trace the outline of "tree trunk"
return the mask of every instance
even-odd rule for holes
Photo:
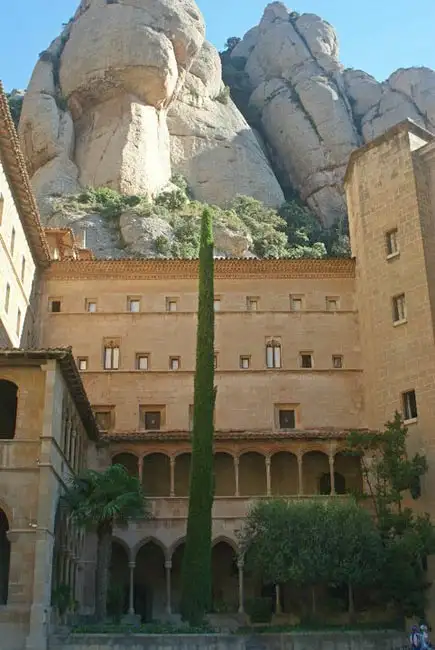
[[[348,583],[348,610],[349,622],[352,623],[355,621],[355,614],[354,599],[354,595],[353,588],[351,583]]]
[[[109,571],[111,555],[112,529],[112,525],[101,525],[97,531],[97,557],[95,577],[95,613],[97,621],[104,621],[107,613],[107,599],[109,580]]]
[[[313,621],[316,617],[317,611],[316,592],[316,587],[314,584],[311,589],[312,601],[312,615]]]

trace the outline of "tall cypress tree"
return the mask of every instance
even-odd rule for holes
[[[193,626],[200,625],[211,605],[211,542],[213,493],[214,489],[213,468],[213,438],[214,430],[213,419],[215,400],[214,377],[214,270],[212,220],[211,213],[206,209],[202,214],[200,251],[199,258],[199,291],[196,358],[196,368],[194,384],[194,408],[192,442],[192,452],[187,530],[182,570],[182,585],[181,612],[183,619]]]

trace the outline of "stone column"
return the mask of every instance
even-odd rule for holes
[[[331,453],[329,456],[329,460],[330,480],[330,484],[331,488],[330,492],[331,496],[336,494],[335,489],[335,473],[334,469],[335,469],[334,465],[334,461],[335,459],[333,454]]]
[[[265,458],[266,470],[266,485],[267,497],[271,496],[271,460],[270,456],[266,456]]]
[[[135,615],[134,602],[134,580],[135,562],[129,562],[128,566],[129,568],[129,606],[128,613],[131,617]]]
[[[171,601],[171,579],[172,561],[168,559],[165,563],[166,586],[166,611],[169,616],[172,612]]]
[[[239,599],[239,605],[238,612],[243,615],[244,611],[244,559],[239,559],[237,563],[238,569],[238,577]]]
[[[175,495],[175,457],[170,457],[170,497],[174,497]]]
[[[239,457],[234,456],[236,457],[233,457],[234,466],[235,480],[235,496],[238,497],[240,496],[239,483]]]
[[[138,460],[138,477],[141,485],[142,487],[143,477],[143,469],[144,459],[143,457],[139,457]]]
[[[304,494],[303,477],[303,454],[299,451],[297,455],[298,471],[298,495],[301,496]]]

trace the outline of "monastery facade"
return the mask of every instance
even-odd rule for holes
[[[93,611],[93,542],[64,526],[56,505],[69,476],[86,466],[100,468],[119,462],[140,478],[154,517],[115,532],[111,572],[125,589],[127,611],[146,619],[171,617],[178,612],[181,563],[187,517],[198,289],[198,263],[194,260],[98,260],[79,247],[71,230],[42,228],[4,96],[0,94],[0,343],[0,544],[9,560],[0,566],[0,623],[10,630],[10,650],[41,649],[49,631],[51,586],[58,581],[69,584],[83,614]],[[435,147],[433,136],[408,120],[352,155],[346,178],[353,259],[291,260],[217,259],[215,265],[215,308],[216,324],[215,499],[213,513],[213,599],[215,607],[242,614],[246,600],[260,589],[244,573],[243,561],[237,556],[238,532],[253,500],[277,495],[298,499],[323,495],[337,498],[364,485],[357,458],[345,454],[346,437],[351,430],[378,430],[399,410],[408,426],[411,450],[425,452],[429,465],[418,507],[434,512],[435,463],[435,352],[434,329],[435,283]],[[282,610],[292,607],[292,594],[282,593]]]

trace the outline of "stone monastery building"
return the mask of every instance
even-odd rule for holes
[[[121,463],[141,478],[154,518],[117,532],[113,545],[112,570],[125,589],[128,610],[146,619],[166,617],[178,611],[180,570],[186,524],[195,356],[198,264],[187,260],[103,260],[80,248],[70,230],[43,230],[5,98],[0,94],[0,601],[0,629],[8,630],[6,650],[43,649],[49,629],[52,585],[68,582],[83,613],[93,611],[93,542],[66,525],[58,511],[58,500],[68,476],[84,467],[102,468],[113,462]],[[216,356],[215,470],[216,492],[213,526],[213,598],[233,611],[243,612],[245,600],[255,592],[237,556],[237,533],[253,499],[274,495],[298,498],[316,495],[336,496],[363,485],[358,459],[342,453],[349,430],[382,428],[398,409],[408,425],[412,450],[426,453],[430,469],[422,487],[421,508],[434,513],[435,502],[435,142],[432,135],[407,120],[352,155],[346,178],[353,259],[295,260],[218,259],[215,266]]]

